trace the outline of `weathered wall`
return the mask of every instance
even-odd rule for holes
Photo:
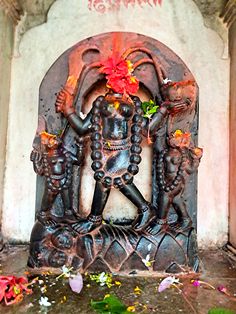
[[[20,56],[13,61],[8,139],[8,148],[5,190],[4,194],[3,232],[9,239],[28,241],[34,220],[35,186],[35,178],[29,158],[32,141],[37,124],[38,88],[47,70],[55,60],[62,52],[82,39],[97,34],[110,31],[126,31],[137,32],[158,39],[176,52],[188,66],[194,75],[199,85],[200,91],[200,118],[199,145],[204,148],[204,157],[199,169],[198,214],[198,234],[200,245],[220,245],[227,241],[228,221],[228,121],[229,59],[221,59],[224,48],[223,41],[217,33],[205,26],[202,16],[194,2],[187,0],[177,0],[163,1],[163,5],[153,8],[149,6],[130,8],[102,15],[97,12],[88,10],[87,1],[67,0],[58,0],[52,6],[48,14],[48,19],[46,23],[32,29],[25,33],[20,44]],[[223,25],[221,31],[225,33]]]
[[[4,177],[5,163],[6,149],[7,133],[8,115],[8,111],[10,91],[11,64],[11,59],[13,48],[13,36],[14,28],[11,21],[5,14],[0,7],[0,135],[1,133],[0,140],[0,216],[1,218],[3,195],[3,187]]]
[[[230,117],[230,153],[231,151],[230,158],[230,192],[229,196],[230,212],[230,227],[229,240],[232,245],[236,248],[236,194],[235,190],[236,184],[236,170],[235,166],[236,154],[236,143],[235,139],[236,131],[236,76],[236,19],[230,28],[230,37],[229,35],[230,43],[231,67],[230,79],[231,81],[230,104],[231,104]]]

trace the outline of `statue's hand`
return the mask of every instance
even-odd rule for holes
[[[55,105],[56,111],[57,113],[61,112],[62,113],[66,116],[70,115],[71,113],[75,112],[75,110],[73,106],[74,96],[72,95],[67,91],[63,89],[58,93]]]
[[[189,105],[189,104],[183,101],[172,101],[174,102],[168,101],[166,101],[161,104],[162,109],[163,108],[166,108],[169,112],[174,114],[180,112],[184,110],[186,110]]]
[[[35,163],[36,161],[36,163],[40,161],[41,157],[41,153],[35,149],[33,149],[30,155],[30,160]]]

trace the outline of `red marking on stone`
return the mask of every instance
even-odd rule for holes
[[[88,0],[88,6],[89,10],[94,10],[100,13],[106,13],[110,11],[119,11],[123,5],[126,9],[130,6],[134,7],[136,4],[143,8],[144,5],[148,5],[152,7],[157,5],[157,4],[161,5],[162,4],[162,0],[115,0]]]

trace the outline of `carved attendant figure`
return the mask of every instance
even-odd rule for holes
[[[185,230],[192,226],[192,222],[189,216],[183,196],[186,176],[194,172],[198,168],[202,154],[202,150],[203,149],[191,146],[191,133],[184,133],[180,130],[177,130],[169,136],[167,147],[159,155],[157,163],[157,183],[159,187],[158,202],[158,209],[156,222],[151,222],[151,224],[145,229],[150,233],[154,235],[158,233],[167,223],[167,216],[172,205],[178,216],[177,225],[176,227]]]
[[[34,149],[31,154],[31,161],[33,161],[34,169],[36,173],[42,176],[44,175],[46,179],[45,188],[40,209],[37,215],[38,220],[47,225],[54,225],[56,224],[55,220],[51,218],[50,211],[58,194],[61,194],[62,199],[64,206],[64,219],[71,220],[76,220],[75,214],[72,208],[71,195],[70,189],[72,178],[73,164],[80,164],[80,161],[70,152],[63,148],[61,139],[55,135],[44,132],[40,133],[41,141],[41,145],[44,149],[44,152],[40,152]]]

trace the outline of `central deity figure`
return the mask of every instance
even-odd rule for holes
[[[163,103],[157,113],[153,115],[151,121],[143,117],[143,111],[141,107],[142,101],[137,97],[131,95],[137,92],[139,85],[137,80],[132,74],[131,65],[129,61],[125,60],[121,60],[110,69],[108,65],[103,67],[103,73],[107,74],[107,86],[111,91],[104,96],[99,96],[94,102],[91,110],[83,121],[75,111],[74,104],[75,97],[63,88],[57,97],[56,106],[56,111],[62,113],[79,136],[83,136],[90,133],[92,151],[91,156],[93,161],[92,168],[95,172],[94,177],[96,181],[95,189],[90,213],[86,219],[81,219],[71,226],[79,233],[84,234],[91,231],[97,227],[102,223],[102,214],[106,204],[111,188],[117,188],[138,208],[138,215],[131,226],[137,231],[143,229],[156,215],[156,211],[150,203],[144,199],[141,193],[133,182],[133,176],[139,172],[138,164],[141,162],[141,150],[142,134],[152,134],[156,131],[171,108],[170,103]]]

